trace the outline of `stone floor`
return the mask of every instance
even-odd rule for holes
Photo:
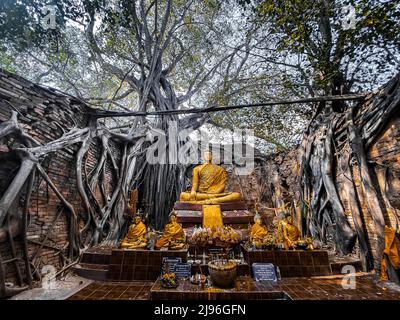
[[[133,282],[94,282],[89,285],[80,291],[68,298],[68,300],[150,300],[150,290],[154,283],[154,281],[135,281]]]
[[[355,289],[343,289],[342,284],[343,276],[331,276],[307,278],[287,278],[283,279],[276,284],[270,284],[272,291],[283,291],[291,300],[400,300],[400,288],[389,283],[384,283],[376,280],[374,275],[362,273],[357,273],[355,284]],[[150,299],[150,291],[152,288],[157,290],[158,285],[151,281],[137,281],[133,282],[93,282],[67,299],[72,300],[145,300]],[[181,289],[187,287],[187,284],[181,286]],[[263,287],[255,285],[255,289]],[[176,289],[179,294],[179,287]]]
[[[24,291],[17,295],[13,296],[10,300],[64,300],[85,288],[93,282],[93,280],[86,279],[75,275],[70,272],[63,280],[59,280],[55,281],[51,289],[44,288],[40,287],[33,288],[29,290]]]
[[[365,274],[360,274],[356,277],[355,288],[353,289],[344,289],[342,286],[343,276],[333,276],[310,278],[290,278],[282,280],[280,284],[282,290],[286,292],[293,300],[400,300],[400,289],[388,286],[384,283],[376,280],[375,275]]]

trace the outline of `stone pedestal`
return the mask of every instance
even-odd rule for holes
[[[248,239],[248,225],[254,223],[254,215],[248,211],[244,201],[236,201],[238,202],[224,203],[220,204],[221,213],[223,222],[225,225],[229,225],[241,233],[243,241]],[[194,226],[202,226],[203,220],[203,206],[200,204],[193,204],[182,202],[175,202],[174,209],[177,214],[177,219],[182,225],[185,230],[186,235],[190,237]]]

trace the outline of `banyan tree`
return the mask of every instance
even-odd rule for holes
[[[248,9],[244,1],[238,1],[244,13],[258,19],[256,24],[249,17],[245,28],[238,30],[228,16],[233,6],[218,1],[149,1],[81,1],[77,6],[61,0],[57,8],[61,13],[55,29],[28,18],[29,35],[12,27],[14,16],[0,30],[11,52],[23,52],[22,59],[29,59],[40,71],[22,74],[0,59],[0,298],[7,297],[27,288],[40,278],[40,267],[47,263],[56,264],[60,275],[78,262],[83,252],[90,247],[116,246],[126,233],[129,222],[125,212],[133,189],[138,196],[137,204],[152,227],[161,230],[181,192],[188,189],[192,164],[171,160],[187,143],[198,146],[191,135],[208,125],[219,131],[223,129],[252,128],[258,141],[276,146],[271,152],[254,151],[255,172],[247,177],[234,177],[251,211],[256,211],[264,207],[292,215],[304,237],[311,237],[341,256],[356,253],[365,271],[380,270],[384,245],[384,226],[399,228],[399,164],[400,78],[395,67],[388,70],[379,64],[396,56],[395,36],[390,32],[380,35],[378,27],[367,34],[347,33],[333,29],[332,17],[337,5],[330,7],[327,1],[307,2],[305,6],[287,6],[291,19],[279,10],[279,1],[255,1],[257,9]],[[376,73],[391,76],[388,82],[371,81],[378,89],[372,90],[367,86],[353,87],[357,77],[367,74],[360,66],[374,63]],[[382,48],[372,62],[370,54],[356,66],[345,59],[356,59],[357,53],[371,46]],[[288,130],[301,131],[301,139],[289,138],[279,140],[276,136]],[[29,16],[30,10],[37,10],[37,0],[19,5],[22,13]],[[227,165],[232,176],[237,163]],[[153,148],[166,145],[162,155]],[[241,14],[233,12],[233,18],[241,22]],[[183,141],[175,133],[187,132]],[[310,14],[310,20],[303,21],[305,13]],[[150,162],[149,157],[166,160]],[[391,45],[379,47],[382,41]],[[391,20],[383,20],[392,28]],[[15,286],[6,286],[12,280]]]

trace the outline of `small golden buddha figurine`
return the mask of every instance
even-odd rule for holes
[[[268,235],[268,231],[266,227],[263,224],[261,216],[257,213],[254,218],[254,222],[255,222],[251,228],[250,234],[249,237],[249,241],[251,245],[255,244],[256,248],[260,248],[263,246],[264,238]]]
[[[226,183],[228,179],[228,175],[226,171],[223,167],[213,164],[212,163],[212,154],[209,150],[204,153],[205,163],[195,167],[193,170],[192,187],[190,192],[182,192],[180,196],[180,201],[185,202],[199,204],[217,204],[237,201],[241,199],[240,193],[236,192],[224,192]]]
[[[284,230],[286,226],[286,214],[283,213],[279,213],[280,220],[275,223],[274,222],[275,233],[276,239],[278,243],[283,243],[284,241],[284,235],[283,237]]]
[[[170,222],[165,226],[164,231],[162,235],[155,245],[155,249],[168,248],[174,250],[178,250],[184,248],[186,245],[186,240],[184,231],[181,224],[177,223],[177,214],[173,211],[170,215]]]
[[[283,230],[283,242],[286,250],[293,249],[295,249],[298,241],[301,240],[301,234],[299,229],[293,224],[293,220],[292,216],[288,215],[285,220],[285,223],[281,225]]]
[[[121,248],[133,249],[142,248],[146,247],[148,242],[146,238],[147,230],[147,226],[143,223],[141,215],[137,213],[134,218],[134,223],[130,226],[127,234],[121,244]]]
[[[132,214],[130,215],[133,216],[135,215],[137,211],[138,195],[138,189],[133,189],[135,190],[131,190],[130,195],[129,201],[127,207],[128,211]]]

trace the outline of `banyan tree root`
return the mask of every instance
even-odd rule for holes
[[[341,253],[346,254],[351,252],[355,244],[356,236],[349,224],[341,201],[339,197],[333,177],[332,133],[333,129],[333,126],[326,124],[328,126],[325,138],[325,144],[322,150],[322,160],[321,164],[322,178],[327,195],[330,202],[335,219],[336,227],[337,244]]]
[[[21,271],[19,267],[19,258],[17,255],[14,242],[14,237],[20,235],[22,230],[21,220],[14,216],[10,215],[7,220],[6,226],[0,229],[0,243],[9,242],[11,247],[12,258],[9,263],[13,262],[16,269],[19,287],[10,287],[6,285],[6,270],[5,272],[6,263],[0,253],[0,299],[10,297],[19,293],[27,289],[30,286],[23,286],[23,279]]]
[[[400,73],[377,93],[367,96],[365,100],[354,106],[344,106],[344,112],[333,112],[330,106],[318,109],[304,134],[300,150],[300,163],[299,188],[302,207],[307,209],[305,233],[323,241],[327,241],[326,228],[333,227],[336,231],[335,245],[340,253],[348,253],[352,251],[356,237],[359,247],[361,260],[365,271],[375,268],[379,273],[384,241],[383,233],[385,224],[390,225],[389,213],[393,215],[395,223],[399,220],[388,199],[386,184],[381,188],[377,180],[374,164],[367,158],[368,149],[377,138],[385,127],[393,114],[399,108],[400,102]],[[374,226],[374,233],[371,237],[368,235],[364,217],[367,213],[372,218]],[[336,179],[339,174],[343,177],[341,184],[342,190],[338,190]],[[352,215],[347,217],[344,210],[344,201]],[[377,237],[377,244],[372,248],[372,239]],[[348,222],[350,216],[353,221],[354,231]]]
[[[23,291],[29,288],[28,286],[14,287],[10,287],[6,285],[6,275],[4,262],[0,253],[0,299],[11,297],[22,292]]]
[[[302,146],[303,153],[301,157],[301,190],[308,188],[311,192],[309,219],[309,229],[311,235],[326,242],[326,228],[329,226],[334,226],[335,232],[335,241],[338,251],[342,254],[347,254],[351,252],[354,246],[356,238],[356,234],[349,225],[347,218],[334,181],[334,163],[332,138],[335,122],[333,118],[334,114],[330,112],[331,108],[325,107],[329,111],[314,120],[319,122],[319,126],[309,126],[309,136],[304,136]],[[303,192],[303,200],[306,197]]]
[[[122,232],[126,226],[126,220],[124,214],[129,192],[133,188],[141,188],[147,190],[144,194],[144,201],[147,205],[147,209],[157,212],[157,216],[152,216],[157,227],[161,227],[178,192],[176,185],[186,168],[179,165],[147,164],[145,153],[150,144],[147,139],[148,133],[155,129],[147,125],[132,127],[127,134],[115,133],[98,124],[96,116],[89,121],[87,127],[82,128],[74,127],[59,138],[42,145],[27,134],[17,121],[17,113],[12,111],[10,120],[0,124],[0,140],[12,138],[18,140],[17,147],[9,151],[19,156],[21,160],[18,172],[0,199],[0,226],[9,218],[11,204],[18,202],[20,196],[24,196],[22,215],[22,234],[26,279],[27,283],[31,286],[33,277],[37,274],[39,259],[35,259],[40,252],[40,247],[47,246],[46,242],[53,228],[48,228],[47,232],[39,246],[39,250],[32,257],[28,257],[27,242],[26,236],[31,194],[35,176],[42,178],[56,195],[64,209],[59,213],[67,216],[68,226],[68,241],[65,249],[68,257],[63,259],[65,266],[69,265],[79,257],[84,247],[89,244],[94,245],[104,242],[116,244],[123,235]],[[73,207],[58,188],[41,164],[42,160],[49,155],[70,147],[76,148],[76,159],[77,189],[85,211],[78,215]],[[91,173],[87,173],[86,162],[91,144],[98,141],[102,149],[99,161]],[[104,185],[106,163],[110,163],[114,176],[113,188],[108,195]],[[111,141],[122,150],[120,158],[115,158],[110,145]],[[103,199],[102,204],[95,198],[96,186],[100,187]],[[167,118],[157,124],[161,128],[167,128]],[[2,294],[5,295],[4,279],[0,278]],[[184,119],[182,126],[186,126],[189,122]],[[64,256],[64,252],[59,251],[60,256]],[[158,182],[153,184],[152,179]]]
[[[360,259],[363,267],[363,271],[370,271],[373,267],[373,258],[371,254],[372,251],[369,245],[368,239],[368,235],[365,228],[365,224],[357,195],[356,188],[354,182],[354,178],[350,166],[349,162],[344,173],[347,179],[344,185],[344,188],[348,198],[349,205],[352,215],[359,245],[360,253]],[[347,161],[350,162],[350,160]]]
[[[380,258],[384,248],[384,232],[385,220],[383,211],[380,205],[375,187],[372,181],[362,140],[358,131],[354,126],[353,115],[354,110],[350,109],[347,112],[348,127],[349,133],[349,138],[353,156],[356,162],[359,173],[361,185],[365,198],[368,211],[374,221],[375,229],[377,236],[377,248],[374,261],[375,261],[375,267],[378,271],[380,268]]]

